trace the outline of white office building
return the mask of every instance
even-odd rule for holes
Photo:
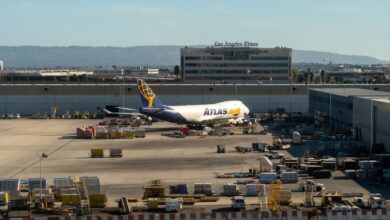
[[[253,83],[289,83],[291,71],[291,61],[292,49],[283,47],[269,48],[247,47],[234,47],[214,47],[198,48],[186,47],[181,49],[181,68],[182,80],[186,82],[208,83],[211,82],[246,83],[246,82]]]

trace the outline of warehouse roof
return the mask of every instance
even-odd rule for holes
[[[377,99],[372,99],[375,101],[385,103],[390,103],[390,99],[388,98],[375,98]]]
[[[347,97],[354,96],[360,97],[371,96],[380,97],[384,96],[386,97],[390,97],[390,92],[381,91],[375,90],[366,89],[356,88],[335,88],[330,87],[326,88],[314,88],[309,90],[311,90],[325,93],[335,95]]]

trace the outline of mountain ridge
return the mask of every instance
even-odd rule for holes
[[[153,45],[151,46],[138,46],[126,47],[104,46],[0,46],[0,60],[3,60],[6,67],[15,68],[26,68],[30,67],[35,68],[74,67],[111,67],[112,65],[123,66],[170,66],[180,64],[180,48],[185,46],[169,45]],[[299,50],[293,49],[292,63],[323,63],[331,62],[337,64],[383,64],[389,62],[368,56],[356,55],[347,55],[330,52],[326,52],[306,50]],[[202,45],[196,45],[192,47],[202,47]]]

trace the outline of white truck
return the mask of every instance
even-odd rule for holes
[[[300,183],[298,186],[297,192],[298,191],[302,192],[306,191],[309,191],[320,192],[325,190],[325,185],[321,183],[317,183],[312,180],[307,180],[306,183]]]
[[[368,206],[373,209],[382,208],[387,208],[387,203],[385,199],[380,195],[382,194],[376,193],[372,193],[374,194],[369,194]]]
[[[232,199],[232,208],[235,209],[245,209],[246,206],[245,201],[243,196],[234,196]]]
[[[183,206],[183,201],[180,199],[167,199],[165,202],[165,211],[168,212],[180,212],[182,210]]]

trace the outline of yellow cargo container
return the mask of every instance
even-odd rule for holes
[[[149,198],[147,201],[148,210],[149,209],[156,209],[158,208],[158,204],[159,202],[157,198]]]
[[[133,139],[135,136],[135,132],[133,131],[123,131],[122,137],[124,138]]]
[[[109,136],[107,131],[96,131],[96,139],[108,139]]]
[[[121,138],[121,132],[117,131],[111,131],[109,134],[111,139],[117,139]]]
[[[76,206],[80,204],[80,200],[79,195],[75,194],[65,194],[61,196],[61,199],[62,205],[71,206]]]
[[[91,208],[102,208],[106,207],[107,203],[107,195],[105,194],[90,194],[89,196],[89,200]]]
[[[103,149],[91,149],[91,157],[94,158],[102,158],[104,157],[104,153]]]

